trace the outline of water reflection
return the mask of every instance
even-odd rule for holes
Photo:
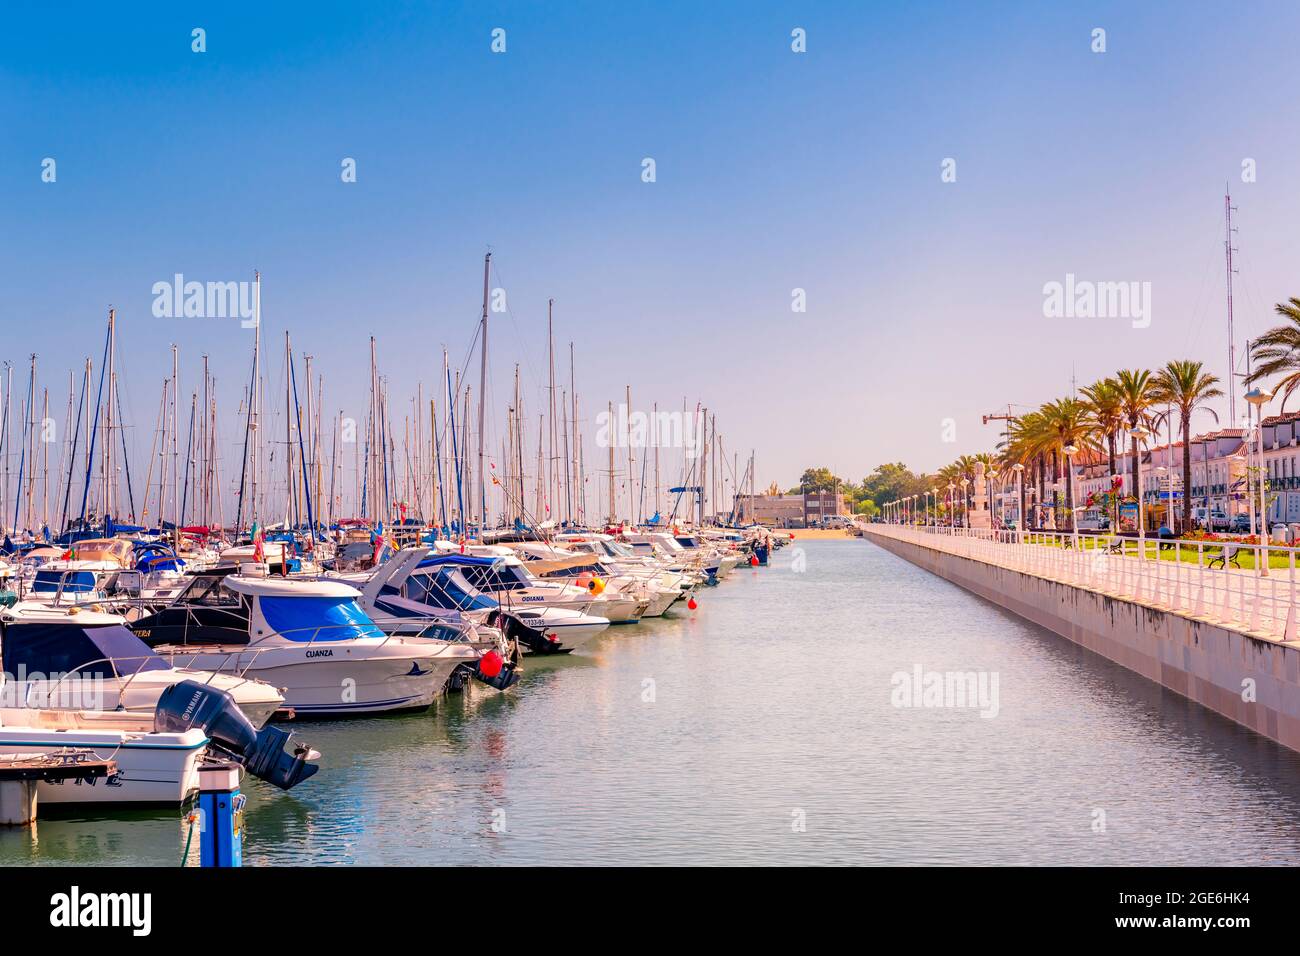
[[[579,657],[528,660],[522,684],[504,695],[478,686],[444,700],[432,714],[302,724],[299,733],[323,753],[321,774],[290,794],[249,781],[245,857],[250,864],[809,863],[1122,863],[1293,864],[1300,858],[1300,756],[861,541],[803,542],[805,571],[795,571],[787,549],[765,570],[744,569],[700,596],[699,611],[609,631]],[[180,812],[41,819],[37,831],[0,831],[0,863],[176,864],[185,841]],[[987,720],[971,709],[893,707],[891,676],[919,665],[927,669],[990,672],[999,675],[999,716]]]

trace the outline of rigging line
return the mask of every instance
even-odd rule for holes
[[[86,509],[93,467],[94,453],[98,430],[99,418],[98,410],[102,401],[104,375],[108,359],[109,344],[111,339],[110,334],[106,333],[105,337],[104,354],[101,366],[97,391],[96,412],[95,421],[91,431],[88,449],[86,474],[81,509],[80,520],[84,523],[86,516]]]
[[[115,377],[114,388],[118,413],[119,429],[123,454],[123,464],[125,473],[128,495],[129,511],[133,525],[136,515],[134,503],[130,466],[130,456],[127,451],[126,436],[127,426],[123,423],[127,420],[123,417],[120,387],[120,380]]]
[[[77,451],[82,418],[82,411],[85,399],[85,390],[88,385],[88,376],[83,376],[81,390],[82,394],[78,396],[76,425],[72,439],[73,443],[69,455],[68,476],[62,512],[61,526],[63,530],[67,530],[67,518]]]
[[[304,490],[308,519],[309,534],[314,542],[316,533],[310,484],[308,476],[306,456],[303,441],[301,404],[299,403],[296,385],[296,370],[292,365],[290,369],[295,407],[297,412],[299,454],[303,476]]]
[[[524,365],[528,368],[528,376],[531,380],[535,391],[543,390],[540,373],[534,370],[530,349],[525,345],[521,350]],[[519,320],[509,305],[509,299],[507,295],[505,314],[511,321],[516,337],[516,344],[529,341],[528,337],[524,335],[521,329]],[[499,288],[506,288],[508,282],[501,276],[498,260],[494,258],[491,264],[491,271],[497,278]]]

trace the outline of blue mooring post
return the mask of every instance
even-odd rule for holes
[[[216,763],[200,767],[200,786],[199,807],[201,812],[200,867],[242,867],[242,814],[245,798],[239,791],[240,769],[236,763]]]

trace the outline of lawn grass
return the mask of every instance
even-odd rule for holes
[[[1232,541],[1210,542],[1199,542],[1192,540],[1180,540],[1178,549],[1173,547],[1174,542],[1162,542],[1168,547],[1162,548],[1155,538],[1146,538],[1145,543],[1145,556],[1147,560],[1175,561],[1195,565],[1202,560],[1206,562],[1221,553],[1225,545],[1238,544]],[[1268,568],[1290,570],[1292,558],[1289,551],[1270,549]],[[1110,541],[1109,536],[1079,534],[1079,545],[1082,550],[1093,550],[1106,547]],[[1252,570],[1256,568],[1256,552],[1247,545],[1239,545],[1236,566]],[[1065,539],[1031,533],[1026,533],[1025,542],[1046,546],[1064,547]],[[1132,557],[1138,555],[1140,544],[1139,539],[1126,537],[1119,539],[1124,545],[1124,555]],[[1203,545],[1203,558],[1198,559],[1197,544]]]

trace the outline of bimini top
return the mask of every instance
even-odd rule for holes
[[[224,580],[224,586],[247,597],[250,607],[249,634],[251,644],[280,639],[295,643],[318,643],[384,637],[382,632],[367,615],[358,602],[362,592],[337,580],[301,580],[249,577],[231,575]]]
[[[100,561],[111,562],[122,568],[133,567],[133,547],[130,541],[123,539],[102,539],[84,539],[70,546],[76,559],[87,561]]]
[[[477,555],[454,553],[432,555],[421,560],[417,568],[421,569],[446,565],[454,565],[490,567],[503,562],[503,557],[490,557]]]
[[[229,575],[224,582],[225,586],[236,592],[252,596],[287,598],[323,597],[341,599],[355,599],[361,596],[360,590],[337,580],[313,580],[253,577],[240,575]]]
[[[90,624],[90,619],[103,616],[82,615],[66,618],[62,621],[36,621],[4,624],[0,644],[0,658],[7,673],[51,676],[75,672],[84,677],[110,678],[145,671],[169,669],[169,665],[119,621],[102,624]]]

